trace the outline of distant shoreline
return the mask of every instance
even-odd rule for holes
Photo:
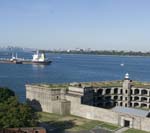
[[[89,52],[85,51],[68,51],[70,52],[66,51],[50,51],[40,50],[47,53],[65,54],[69,54],[67,55],[71,54],[75,54],[78,55],[76,54],[80,55],[78,54],[87,55],[92,55],[107,56],[119,56],[134,57],[150,57],[150,52],[140,52],[142,51],[137,52],[131,51],[127,52],[123,51],[87,51]]]
[[[114,56],[129,57],[150,57],[150,52],[144,52],[138,51],[140,52],[130,51],[129,52],[123,51],[104,51],[106,50],[102,51],[68,51],[70,52],[66,51],[56,51],[50,50],[52,51],[46,50],[40,50],[40,52],[51,53],[56,54],[60,54],[75,55],[90,55],[105,56]],[[26,54],[26,51],[15,51],[17,52],[13,51],[14,52],[10,51],[0,51],[0,55],[3,56],[8,55],[6,56],[10,55],[9,56],[13,54],[11,53],[25,52]]]

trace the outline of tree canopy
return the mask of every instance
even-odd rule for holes
[[[0,102],[3,102],[12,96],[15,96],[15,93],[11,90],[7,88],[2,88],[1,86],[0,91]]]
[[[19,103],[19,102],[16,96],[15,98],[14,92],[10,90],[7,88],[0,88],[0,128],[5,128],[22,127],[26,127],[35,126],[36,120],[35,122],[36,117],[34,112],[33,111],[31,107],[24,103]]]

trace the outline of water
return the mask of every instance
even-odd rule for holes
[[[28,65],[22,64],[0,64],[0,86],[6,86],[10,88],[15,91],[17,95],[20,99],[20,101],[25,101],[25,87],[24,87],[26,83],[65,83],[72,82],[95,81],[100,81],[119,80],[123,79],[125,73],[128,72],[130,75],[131,79],[135,80],[144,81],[150,81],[150,57],[129,57],[111,56],[107,56],[85,55],[77,55],[53,54],[49,54],[48,57],[53,61],[51,65],[46,66],[36,65],[26,64]],[[32,53],[18,53],[18,56],[23,58],[32,58]],[[119,65],[123,62],[124,66]]]

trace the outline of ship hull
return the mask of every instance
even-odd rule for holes
[[[5,64],[23,64],[22,61],[14,61],[4,60],[0,60],[0,63]]]
[[[52,61],[45,61],[41,62],[37,61],[31,61],[27,60],[17,61],[3,60],[0,60],[0,63],[5,64],[31,64],[44,65],[48,65],[52,63]]]
[[[52,63],[52,61],[45,61],[41,62],[37,61],[23,61],[23,64],[31,64],[44,65],[48,65]]]

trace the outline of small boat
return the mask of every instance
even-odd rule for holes
[[[124,63],[122,63],[119,65],[123,67],[124,65]]]

